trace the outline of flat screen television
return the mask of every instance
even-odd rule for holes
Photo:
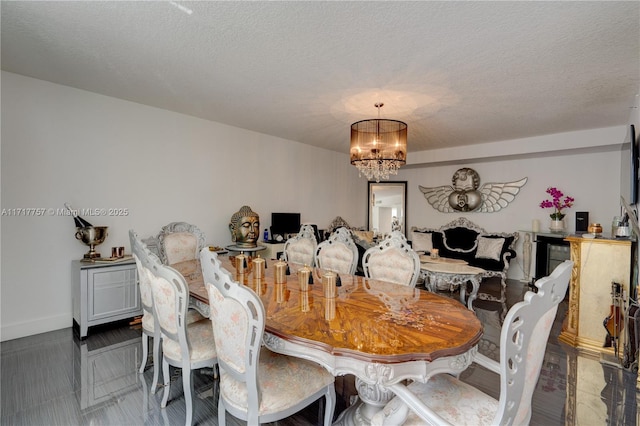
[[[620,194],[630,206],[638,203],[638,185],[639,149],[638,142],[636,135],[635,127],[632,123],[628,128],[627,134],[621,150],[621,164],[620,168],[621,172],[620,179],[621,190]]]
[[[300,231],[301,223],[301,217],[300,213],[272,213],[271,220],[271,230],[272,240],[277,235],[279,235],[286,239],[288,234],[296,234]]]

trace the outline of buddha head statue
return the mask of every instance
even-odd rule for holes
[[[229,226],[232,242],[239,247],[256,247],[259,236],[260,228],[260,224],[259,215],[253,211],[249,206],[242,206],[240,210],[233,214],[230,220]]]

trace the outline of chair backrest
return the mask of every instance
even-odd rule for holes
[[[317,245],[315,257],[315,265],[320,268],[329,270],[339,273],[344,273],[353,275],[355,273],[358,261],[358,250],[356,245],[351,236],[350,232],[347,228],[341,227],[336,230],[328,239]]]
[[[377,245],[368,249],[364,254],[362,264],[365,276],[366,277],[415,287],[420,271],[420,261],[419,256],[411,247],[403,234],[399,231],[392,231],[391,234]]]
[[[180,347],[181,360],[189,360],[189,343],[186,331],[188,306],[189,302],[189,292],[188,285],[184,277],[174,269],[162,263],[150,256],[149,265],[153,302],[156,324],[160,329],[163,335],[163,345],[167,344],[167,338],[177,343]]]
[[[236,380],[246,383],[247,399],[249,408],[260,407],[260,396],[258,390],[258,365],[263,333],[265,328],[265,312],[263,304],[257,295],[249,288],[240,284],[231,277],[230,273],[223,269],[216,253],[208,250],[202,250],[200,256],[204,282],[209,295],[210,315],[218,358],[218,362],[222,372],[229,374]],[[221,373],[221,381],[225,378]]]
[[[141,240],[132,228],[129,232],[129,236],[133,258],[135,259],[138,274],[139,286],[142,306],[145,316],[149,314],[153,315],[153,303],[151,285],[150,258],[152,256],[157,259]]]
[[[337,216],[326,229],[326,232],[330,234],[334,232],[337,229],[341,227],[345,227],[345,228],[349,229],[353,228],[342,218],[343,217]]]
[[[287,240],[283,248],[284,258],[285,261],[301,264],[305,264],[310,266],[314,266],[314,260],[317,244],[313,227],[306,224],[301,226],[299,233],[295,236]]]
[[[159,252],[162,263],[169,265],[188,260],[197,259],[200,251],[205,245],[205,235],[197,226],[184,222],[172,222],[162,228],[157,237],[159,244]]]
[[[556,315],[558,304],[564,299],[572,272],[573,262],[568,260],[558,266],[549,276],[536,281],[537,293],[527,292],[523,301],[513,305],[507,314],[502,327],[500,341],[500,375],[501,387],[498,410],[493,424],[528,424],[531,416],[531,402],[533,393],[538,380],[549,335]]]

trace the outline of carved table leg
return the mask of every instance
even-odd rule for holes
[[[478,289],[479,291],[480,280],[479,276],[473,276],[469,281],[471,282],[472,286],[472,290],[469,296],[469,298],[467,302],[467,306],[469,310],[474,311],[473,304],[474,301],[477,297]]]
[[[460,302],[465,305],[466,291],[466,285],[467,279],[472,285],[472,290],[466,303],[469,310],[474,311],[473,306],[473,302],[477,297],[477,292],[478,294],[480,280],[479,276],[472,276],[468,277],[465,277],[461,280],[456,280],[460,288]]]
[[[333,425],[336,426],[353,426],[355,425],[362,426],[371,424],[371,418],[379,411],[394,397],[394,393],[387,389],[375,384],[368,384],[356,377],[355,382],[359,397],[359,401],[353,404],[340,414],[340,415]]]

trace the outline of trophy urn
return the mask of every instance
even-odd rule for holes
[[[89,251],[84,255],[84,259],[95,259],[101,257],[100,253],[96,252],[95,247],[104,242],[108,234],[107,232],[108,226],[88,226],[84,227],[78,227],[75,236],[76,239],[81,241],[90,247]]]

